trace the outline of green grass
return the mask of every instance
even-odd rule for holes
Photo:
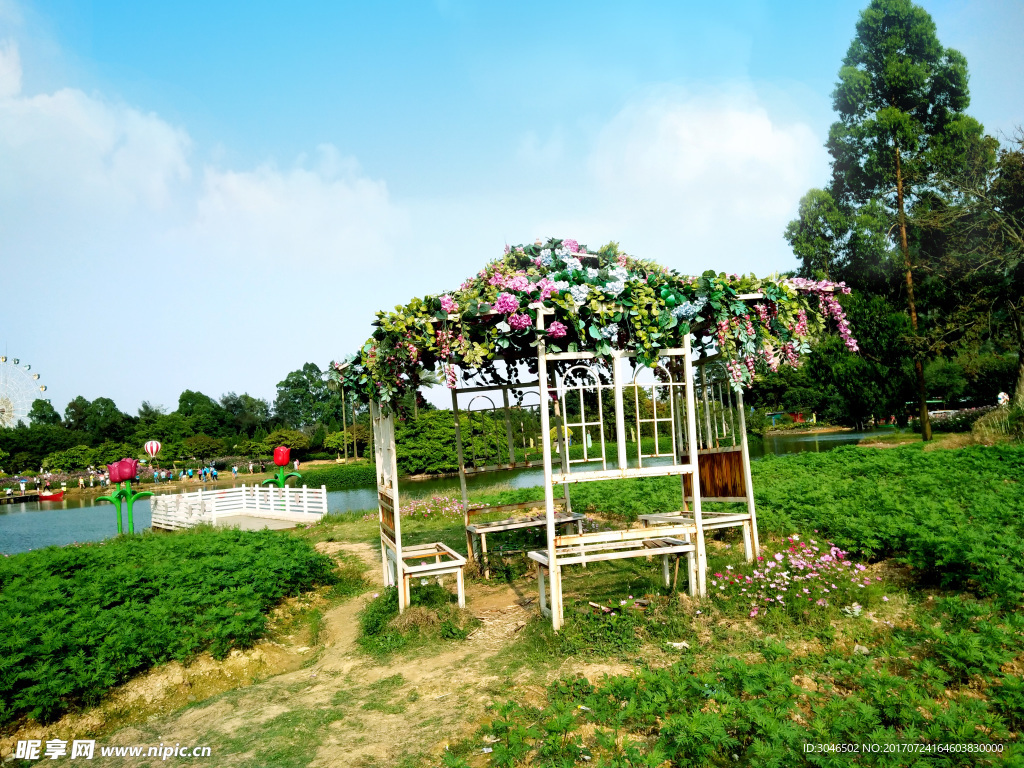
[[[283,599],[320,585],[334,584],[344,593],[351,579],[363,580],[353,567],[337,573],[331,559],[314,551],[305,540],[269,531],[250,532],[201,528],[172,535],[146,534],[81,546],[38,550],[0,559],[0,725],[25,716],[48,722],[77,705],[94,703],[112,687],[155,664],[171,659],[188,660],[206,649],[219,659],[234,647],[249,647],[266,632],[267,612]]]
[[[384,659],[396,652],[450,640],[463,640],[478,623],[467,611],[458,608],[456,595],[436,583],[430,582],[426,584],[414,584],[411,590],[411,606],[400,616],[398,610],[398,593],[395,587],[387,587],[366,605],[359,616],[360,634],[357,642],[368,654]]]

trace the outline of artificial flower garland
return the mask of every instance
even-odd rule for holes
[[[801,356],[810,352],[809,341],[824,331],[827,321],[834,320],[848,350],[857,351],[857,345],[836,294],[850,292],[844,284],[793,278],[774,280],[709,272],[694,278],[609,249],[594,253],[573,239],[554,239],[512,247],[452,293],[415,299],[391,312],[378,312],[374,334],[354,358],[333,368],[348,390],[390,409],[410,387],[418,387],[423,370],[439,371],[450,388],[456,384],[455,365],[466,371],[492,370],[498,360],[535,360],[534,347],[543,342],[549,352],[588,350],[607,358],[615,348],[635,351],[638,364],[655,366],[663,349],[682,346],[687,333],[698,355],[722,354],[734,389],[749,386],[758,371],[775,370],[782,365],[799,366]],[[550,318],[541,333],[536,326],[538,305],[547,308]]]

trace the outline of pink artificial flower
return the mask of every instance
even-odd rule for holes
[[[450,295],[445,295],[440,298],[441,308],[447,313],[453,313],[458,311],[459,306],[455,300]]]
[[[562,241],[562,246],[572,253],[579,253],[579,245],[577,241],[573,239],[566,239]]]
[[[528,290],[531,284],[525,275],[517,275],[505,281],[505,289],[522,292]]]
[[[531,326],[532,322],[531,318],[526,314],[519,313],[510,316],[508,322],[511,327],[516,330],[523,330]]]
[[[560,322],[554,321],[549,326],[547,330],[547,335],[553,338],[561,338],[567,336],[567,327]]]
[[[519,309],[520,305],[519,299],[508,293],[501,293],[493,305],[493,309],[497,312],[504,314],[513,314]]]

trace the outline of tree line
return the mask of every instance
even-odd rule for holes
[[[121,411],[112,399],[103,396],[91,401],[81,396],[73,398],[60,414],[48,400],[34,400],[27,421],[0,430],[0,466],[10,474],[40,471],[70,472],[103,465],[127,456],[140,456],[145,441],[156,440],[163,444],[157,459],[165,467],[176,461],[207,461],[215,457],[230,456],[265,460],[276,445],[289,445],[300,457],[320,453],[331,456],[364,448],[369,439],[368,416],[329,384],[327,376],[315,363],[307,363],[278,382],[274,403],[245,393],[228,392],[217,399],[192,389],[182,392],[173,411],[145,400],[135,415]]]
[[[969,114],[968,64],[961,52],[941,46],[930,14],[908,0],[873,0],[861,15],[832,96],[836,115],[826,145],[832,160],[829,184],[807,192],[784,234],[799,261],[798,277],[843,281],[854,290],[841,299],[863,350],[856,356],[846,355],[837,340],[825,339],[802,369],[785,369],[758,380],[746,401],[770,409],[815,411],[831,422],[854,425],[894,416],[903,425],[914,415],[926,439],[930,439],[929,409],[995,405],[998,392],[1012,393],[1018,417],[1024,405],[1024,131],[998,140]]]

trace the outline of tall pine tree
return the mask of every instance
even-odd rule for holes
[[[908,239],[908,212],[936,174],[954,173],[958,164],[976,155],[984,133],[980,123],[964,113],[969,104],[967,62],[961,53],[941,46],[930,14],[908,0],[874,0],[861,14],[852,43],[843,62],[833,100],[839,120],[832,125],[827,146],[833,159],[831,193],[838,204],[851,212],[873,201],[882,201],[894,219],[905,275],[906,295],[913,336],[919,338],[919,321],[914,281],[915,261]],[[923,438],[931,439],[931,426],[928,419],[922,345],[917,344],[915,360]]]

